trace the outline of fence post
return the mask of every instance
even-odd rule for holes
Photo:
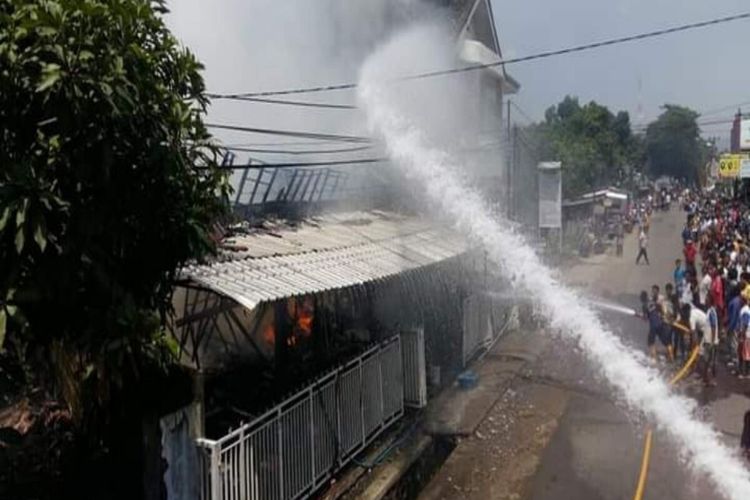
[[[211,479],[211,500],[222,500],[222,482],[220,466],[221,454],[221,447],[220,443],[213,443],[211,446],[210,473]]]
[[[241,426],[241,432],[239,438],[239,447],[238,447],[240,455],[239,460],[239,474],[240,486],[239,490],[242,499],[248,499],[247,489],[248,479],[250,476],[247,466],[246,459],[247,449],[247,445],[245,431],[246,430],[243,423]]]
[[[313,490],[317,486],[316,481],[316,463],[315,428],[315,419],[314,417],[315,409],[314,399],[316,394],[311,385],[309,395],[310,421],[310,432],[311,454],[311,479],[310,483]],[[322,392],[319,389],[318,392]]]
[[[276,419],[278,451],[279,477],[279,498],[285,498],[284,493],[284,458],[283,447],[282,424],[283,415],[281,411],[281,406],[279,406],[277,410],[277,415]]]

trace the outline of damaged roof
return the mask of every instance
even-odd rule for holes
[[[381,279],[452,258],[467,250],[467,243],[463,237],[448,227],[417,216],[409,216],[379,211],[330,214],[294,224],[285,221],[265,222],[262,226],[225,239],[222,250],[216,262],[185,267],[183,277],[232,299],[249,309],[254,309],[259,303],[305,294],[343,288]]]

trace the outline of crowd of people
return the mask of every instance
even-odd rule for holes
[[[685,190],[672,198],[679,202],[686,213],[686,219],[682,232],[682,258],[676,260],[671,280],[662,287],[653,284],[650,292],[641,292],[642,315],[648,320],[648,344],[652,359],[657,360],[657,340],[663,347],[668,361],[684,363],[696,347],[700,355],[697,371],[706,387],[714,387],[718,364],[724,364],[729,373],[741,380],[750,379],[750,206],[717,191],[707,192]],[[647,249],[649,238],[650,214],[650,209],[640,221],[636,265],[643,259],[649,265]],[[745,414],[741,443],[744,452],[750,460],[750,410]]]
[[[679,195],[679,200],[686,213],[686,220],[682,233],[682,259],[676,259],[672,280],[661,289],[657,284],[653,286],[650,294],[644,290],[641,295],[643,314],[649,321],[649,347],[653,358],[657,355],[657,339],[663,345],[669,360],[686,359],[694,347],[699,347],[701,354],[700,369],[705,386],[715,385],[716,365],[722,360],[738,379],[750,379],[750,246],[746,242],[750,241],[750,209],[741,202],[715,192],[693,192],[686,190]],[[647,264],[648,224],[642,224],[640,229],[638,261],[643,257]]]

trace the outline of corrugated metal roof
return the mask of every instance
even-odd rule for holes
[[[412,217],[382,212],[352,212],[344,214],[328,215],[293,226],[278,223],[250,233],[228,238],[227,242],[241,251],[223,252],[221,260],[210,264],[189,266],[184,271],[185,276],[193,281],[231,298],[249,309],[255,308],[259,303],[297,295],[347,287],[381,279],[457,256],[468,249],[465,240],[456,232],[418,217]]]

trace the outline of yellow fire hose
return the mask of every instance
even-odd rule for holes
[[[647,428],[645,439],[639,478],[634,496],[634,500],[642,500],[644,494],[648,473],[653,437],[653,432],[651,428]],[[686,376],[696,361],[699,353],[699,346],[695,346],[692,351],[690,356],[683,367],[673,376],[669,383],[672,386],[676,384]],[[688,333],[690,330],[684,326],[678,323],[672,323],[673,326]]]

